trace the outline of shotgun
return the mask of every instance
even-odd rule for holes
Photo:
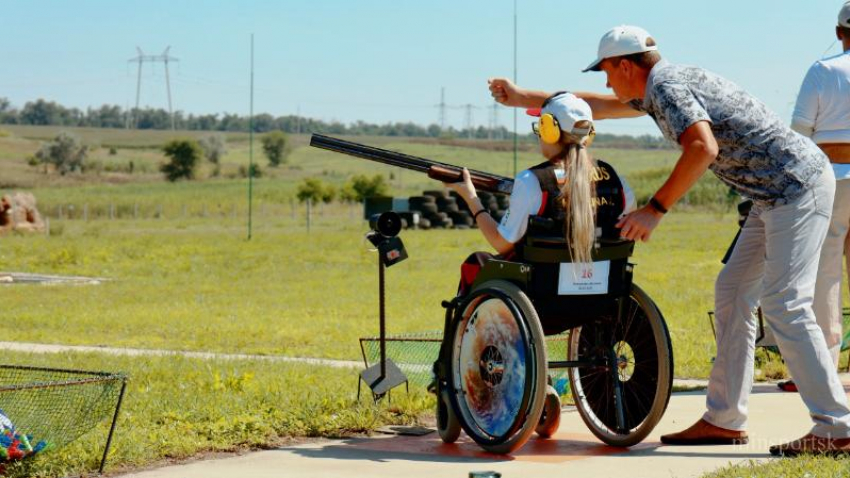
[[[458,182],[462,180],[462,168],[457,166],[410,155],[364,145],[319,134],[312,134],[310,142],[311,146],[364,159],[425,173],[430,178],[445,182]],[[505,194],[511,194],[514,179],[485,172],[469,169],[471,179],[477,190]]]

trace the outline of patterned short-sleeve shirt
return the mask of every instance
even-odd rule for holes
[[[828,163],[828,158],[808,139],[792,130],[760,101],[732,82],[700,68],[676,65],[663,61],[654,66],[649,76],[644,101],[635,100],[631,104],[634,108],[645,112],[653,118],[666,138],[678,144],[679,138],[688,127],[700,121],[709,121],[719,148],[718,158],[709,166],[719,179],[742,195],[752,199],[764,207],[780,206],[799,198],[818,177]]]

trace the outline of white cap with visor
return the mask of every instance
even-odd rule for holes
[[[838,15],[838,25],[843,27],[850,28],[850,1],[845,2]]]
[[[600,41],[598,49],[598,58],[582,71],[599,71],[601,62],[605,59],[650,51],[655,51],[658,49],[655,42],[646,30],[635,26],[622,25],[613,28],[606,33]]]

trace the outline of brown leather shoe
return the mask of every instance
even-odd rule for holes
[[[846,455],[850,454],[850,438],[846,438],[834,439],[816,436],[810,433],[800,439],[784,444],[771,446],[769,449],[770,453],[775,456],[795,456],[803,454],[823,455],[830,456]]]
[[[671,445],[719,445],[742,444],[748,443],[748,437],[745,431],[730,430],[718,427],[711,424],[702,419],[689,428],[680,432],[661,436],[661,443]]]

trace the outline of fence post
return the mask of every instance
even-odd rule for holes
[[[139,207],[138,203],[134,203],[134,219],[138,220],[138,215]]]
[[[49,217],[45,217],[45,234],[48,238],[50,235],[50,221]]]
[[[63,218],[63,206],[60,204],[58,207],[57,216],[59,220],[62,220]]]
[[[307,226],[307,231],[309,234],[311,227],[312,205],[312,201],[309,197],[306,202],[306,206]]]
[[[109,218],[110,220],[114,220],[115,216],[115,212],[114,203],[110,203],[109,212]]]
[[[83,218],[85,222],[88,222],[88,204],[86,203],[83,208]]]
[[[158,219],[162,219],[163,215],[163,211],[162,204],[159,204],[158,207],[157,211],[158,213],[157,217]]]
[[[182,207],[182,217],[185,218],[187,214],[187,208],[186,204],[183,204]]]
[[[291,219],[295,220],[296,219],[295,204],[294,200],[295,199],[291,198],[290,199]]]

